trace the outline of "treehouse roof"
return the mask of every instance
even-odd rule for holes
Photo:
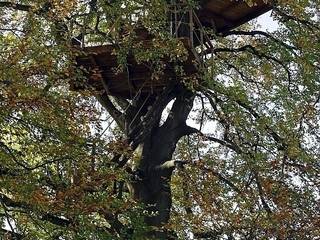
[[[249,6],[247,3],[242,0],[205,0],[201,2],[201,7],[197,13],[199,19],[203,26],[214,28],[217,33],[224,33],[245,23],[265,13],[271,9],[271,5],[265,3],[264,0],[257,0],[252,2],[254,2],[253,6]]]

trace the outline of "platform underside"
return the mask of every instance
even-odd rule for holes
[[[89,85],[98,91],[102,90],[107,92],[110,95],[131,99],[138,94],[142,94],[143,95],[156,93],[162,90],[170,82],[179,81],[179,77],[174,69],[174,68],[177,63],[172,63],[168,59],[162,73],[156,74],[149,63],[142,63],[138,64],[135,60],[133,56],[128,56],[127,61],[127,67],[122,70],[124,71],[117,71],[118,65],[117,56],[113,53],[115,48],[111,45],[102,46],[88,47],[84,49],[85,54],[76,58],[77,65],[85,69],[84,74],[88,81],[84,84],[80,81],[77,83],[73,83],[72,88],[76,90],[85,88],[85,85]],[[186,61],[179,63],[183,68],[185,74],[189,76],[196,73],[197,69],[195,65],[194,60],[191,53],[189,53],[189,57]]]
[[[203,26],[214,28],[216,32],[222,34],[239,26],[263,14],[272,9],[272,7],[270,4],[266,4],[264,0],[258,0],[254,1],[254,5],[250,6],[245,2],[241,0],[202,0],[201,3],[201,8],[196,12]]]

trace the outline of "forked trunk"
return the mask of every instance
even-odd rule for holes
[[[169,222],[171,205],[172,204],[170,182],[172,173],[176,164],[176,162],[171,159],[177,143],[182,136],[192,133],[194,129],[188,127],[185,123],[187,117],[192,107],[193,99],[193,94],[188,91],[185,91],[176,98],[168,118],[162,126],[158,126],[158,124],[152,128],[141,144],[142,148],[141,158],[137,167],[137,173],[138,177],[132,182],[133,193],[136,200],[141,202],[146,205],[148,212],[148,216],[146,216],[145,221],[147,225],[158,228],[150,234],[157,239],[169,239],[168,233],[160,227]]]

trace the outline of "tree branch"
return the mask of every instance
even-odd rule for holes
[[[0,235],[4,237],[4,239],[22,240],[25,237],[21,234],[17,233],[1,228],[0,229]]]
[[[270,60],[278,64],[286,71],[288,78],[288,82],[291,83],[291,73],[288,68],[283,62],[276,58],[272,56],[266,54],[257,50],[257,49],[250,45],[244,45],[244,46],[237,48],[216,48],[212,50],[210,48],[210,53],[212,52],[216,54],[220,52],[226,52],[235,53],[242,52],[246,51],[257,56],[259,58],[264,58],[269,61]]]
[[[190,134],[200,133],[201,135],[201,131],[197,129],[192,127],[185,124],[180,127],[181,128],[180,131],[183,136],[192,135]]]
[[[32,7],[29,5],[20,4],[6,1],[4,2],[0,2],[0,7],[4,7],[9,8],[16,10],[25,11],[30,11]]]
[[[212,231],[196,232],[193,233],[195,238],[198,239],[211,239],[213,240],[220,239],[221,235],[223,235],[223,232],[222,231],[218,231],[212,230]]]
[[[228,141],[228,142],[211,136],[205,135],[203,133],[204,138],[206,138],[206,139],[220,144],[221,145],[226,147],[234,151],[239,154],[243,153],[239,146],[238,146],[230,141]]]
[[[116,122],[122,131],[125,131],[125,122],[124,115],[117,109],[116,108],[110,100],[107,94],[106,93],[102,93],[104,94],[96,95],[96,98],[99,102],[108,112]]]
[[[51,214],[46,214],[41,217],[41,220],[44,220],[56,225],[63,227],[66,227],[70,225],[71,224],[70,220],[58,217]]]
[[[125,99],[121,97],[119,97],[113,96],[113,98],[115,101],[124,112],[127,111],[128,111],[129,107],[130,107],[130,103]]]
[[[140,142],[142,142],[146,136],[150,133],[155,126],[158,126],[161,115],[164,109],[167,105],[175,96],[177,89],[176,91],[177,86],[168,85],[166,88],[160,95],[156,97],[156,99],[149,110],[147,112],[144,116],[141,117],[143,118],[135,127],[135,128],[130,131],[128,135],[129,139],[130,140],[128,141],[132,143],[133,150]]]
[[[320,27],[312,23],[311,22],[304,19],[300,19],[294,16],[288,14],[280,9],[276,7],[274,7],[273,10],[277,13],[284,18],[295,21],[302,24],[308,28],[309,28],[309,30],[313,31],[315,29],[320,30]]]
[[[232,189],[239,194],[242,194],[240,189],[228,179],[220,173],[212,169],[202,166],[201,168],[200,166],[200,169],[206,172],[210,172],[211,173],[215,176],[221,181],[228,185]]]
[[[4,204],[5,206],[13,208],[19,208],[31,211],[33,210],[33,207],[30,205],[26,203],[20,202],[15,201],[11,199],[5,195],[4,194],[0,194],[0,202]],[[42,213],[41,219],[60,226],[65,227],[72,223],[70,221],[70,220],[59,217],[49,213]]]
[[[285,149],[287,145],[284,141],[284,139],[279,136],[277,132],[276,132],[267,124],[265,124],[265,128],[274,140],[276,142],[280,144],[281,144],[280,148]],[[261,119],[261,116],[248,104],[242,101],[238,100],[234,101],[240,106],[246,110],[254,117],[258,120]],[[207,89],[205,94],[212,106],[213,107],[216,109],[217,109],[215,105],[216,105],[213,101],[210,95],[215,95],[213,96],[217,98],[217,97],[216,93],[212,92],[209,92]],[[223,123],[226,123],[226,121],[224,118],[222,119]]]
[[[172,129],[173,128],[177,128],[175,127],[182,125],[180,124],[185,124],[187,118],[192,108],[195,95],[190,91],[186,89],[183,89],[181,95],[177,96],[175,101],[172,107],[168,117],[164,125],[170,125]]]
[[[224,34],[224,36],[237,35],[242,35],[251,36],[260,35],[270,39],[275,42],[290,50],[296,55],[296,53],[292,50],[298,50],[296,47],[289,45],[286,43],[276,38],[270,34],[266,32],[262,31],[254,30],[256,31],[248,31],[236,30],[232,30],[234,31],[230,31]]]
[[[263,208],[265,209],[268,214],[271,214],[272,212],[271,208],[269,206],[266,201],[264,197],[264,192],[259,179],[258,173],[255,170],[254,172],[254,177],[256,181],[257,186],[260,198]]]
[[[31,11],[33,10],[33,6],[24,4],[10,2],[8,1],[3,1],[1,2],[0,3],[0,7],[9,8],[14,9],[12,10],[27,11]],[[49,1],[46,2],[45,1],[41,8],[39,8],[33,13],[38,14],[40,15],[45,14],[49,11],[52,6],[51,2]]]

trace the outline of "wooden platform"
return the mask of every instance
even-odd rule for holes
[[[266,3],[262,0],[258,0],[254,1],[254,6],[250,6],[245,2],[241,0],[205,0],[201,2],[201,8],[197,12],[198,17],[200,20],[203,26],[210,27],[215,29],[217,33],[224,33],[241,25],[271,10],[272,6]]]
[[[177,81],[177,77],[174,70],[174,63],[170,63],[169,58],[166,62],[166,66],[162,75],[157,78],[152,78],[152,69],[149,68],[148,63],[139,64],[135,61],[134,57],[129,55],[127,59],[128,67],[122,72],[116,72],[116,68],[118,67],[116,55],[113,54],[114,48],[112,45],[106,45],[104,46],[88,47],[84,49],[86,53],[76,58],[77,65],[85,69],[85,75],[89,81],[86,84],[97,90],[106,90],[109,95],[125,97],[131,99],[138,93],[143,95],[145,94],[159,92],[167,85],[169,81]],[[185,62],[181,63],[185,73],[189,75],[193,74],[197,72],[194,62],[194,58],[191,52],[189,52],[189,57]],[[84,84],[79,81],[78,83],[73,83],[72,88],[76,90],[84,88]]]
[[[87,80],[85,84],[89,85],[97,90],[106,90],[109,95],[125,97],[126,98],[133,98],[137,93],[146,94],[158,92],[171,81],[178,81],[177,77],[175,73],[173,63],[167,62],[163,75],[158,79],[152,79],[151,76],[152,71],[147,67],[147,64],[139,64],[135,61],[134,57],[129,55],[127,60],[128,66],[126,70],[117,74],[115,70],[118,66],[116,57],[113,53],[114,48],[111,44],[106,46],[88,47],[84,48],[84,54],[76,58],[77,66],[86,69],[86,74]],[[264,3],[263,0],[257,0],[254,7],[249,7],[244,1],[228,0],[206,0],[201,2],[202,8],[196,12],[198,18],[203,26],[214,28],[215,31],[222,34],[270,10],[271,6]],[[195,56],[189,43],[189,39],[182,39],[189,53],[189,58],[183,64],[183,68],[186,74],[190,75],[196,73],[197,69],[195,65]],[[146,35],[145,31],[141,31],[141,35],[145,45],[151,44],[148,34]],[[80,81],[71,84],[73,89],[84,89],[84,83]]]

